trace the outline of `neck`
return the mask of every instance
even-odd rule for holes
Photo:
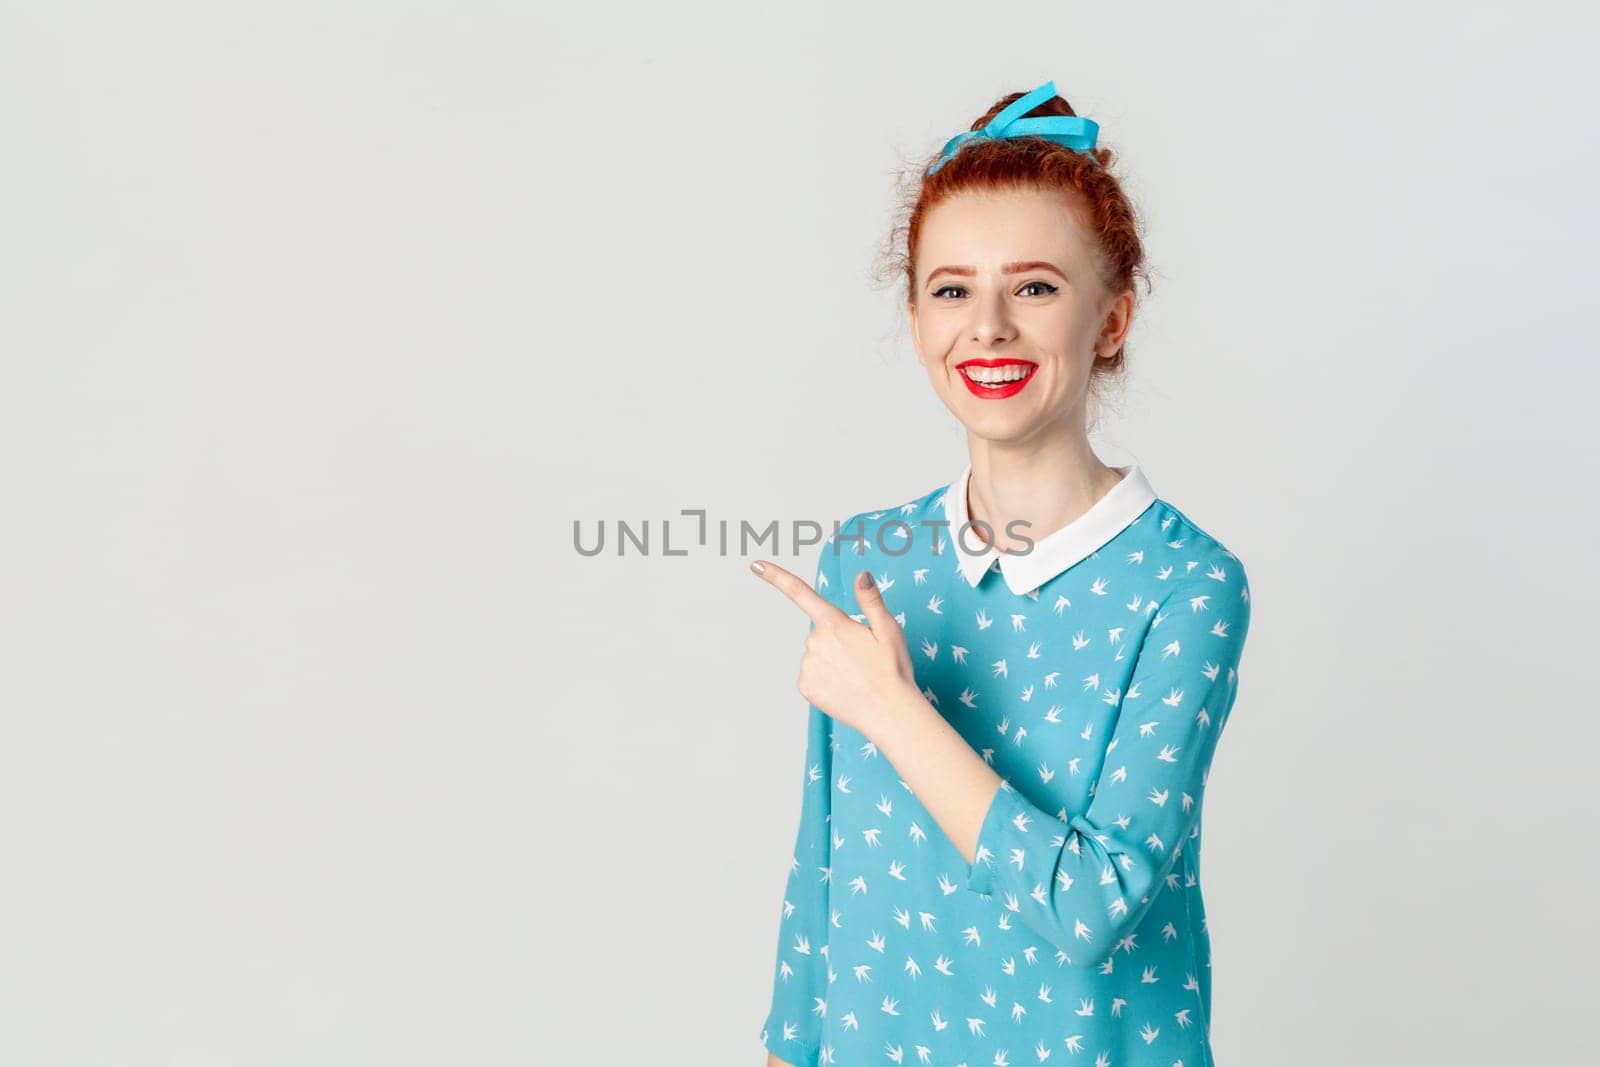
[[[1002,552],[1022,550],[1028,542],[1007,532],[1007,524],[1017,521],[1028,523],[1019,531],[1034,543],[1078,519],[1119,482],[1122,476],[1097,458],[1085,435],[1073,434],[1023,445],[993,442],[968,435],[972,469],[968,487],[967,504],[969,519],[989,524],[995,546]],[[977,527],[971,536],[982,536],[983,527]]]

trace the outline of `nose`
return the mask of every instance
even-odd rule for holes
[[[973,317],[970,326],[972,342],[984,348],[1003,343],[1011,339],[1015,333],[1015,325],[1012,321],[1003,291],[995,290],[971,303]]]

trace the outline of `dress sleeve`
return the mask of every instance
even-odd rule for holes
[[[765,1048],[797,1067],[816,1067],[831,969],[827,954],[832,853],[830,815],[833,720],[810,704],[801,814],[781,912],[769,1011],[760,1036]],[[838,561],[831,542],[823,545],[815,586],[820,594],[832,603],[838,586]]]
[[[1184,842],[1197,832],[1209,766],[1237,693],[1239,665],[1250,619],[1249,591],[1242,565],[1232,557],[1174,590],[1155,615],[1142,643],[1088,808],[1063,822],[1002,782],[980,827],[975,861],[968,870],[967,888],[996,897],[1025,924],[1060,948],[1073,966],[1099,966],[1137,929],[1164,881],[1171,877]]]

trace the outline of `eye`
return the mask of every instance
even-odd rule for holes
[[[956,285],[945,285],[938,289],[931,294],[935,299],[939,298],[941,294],[949,290],[956,290],[964,292],[963,287]]]
[[[1036,280],[1028,283],[1023,287],[1023,291],[1036,287],[1040,287],[1045,291],[1042,295],[1050,295],[1059,291],[1057,287],[1046,282]]]

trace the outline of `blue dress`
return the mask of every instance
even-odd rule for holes
[[[982,822],[975,863],[969,864],[867,737],[811,706],[800,823],[782,906],[769,1012],[759,1035],[766,1048],[799,1067],[901,1063],[1003,1067],[1056,1059],[1105,1067],[1210,1067],[1210,947],[1200,883],[1201,814],[1208,769],[1238,688],[1238,668],[1251,613],[1243,565],[1226,547],[1154,492],[1138,464],[1117,468],[1123,479],[1085,514],[1020,554],[999,554],[966,524],[970,463],[955,482],[892,509],[854,515],[823,547],[815,581],[821,596],[863,623],[851,581],[869,568],[905,636],[921,692],[1003,779]]]

